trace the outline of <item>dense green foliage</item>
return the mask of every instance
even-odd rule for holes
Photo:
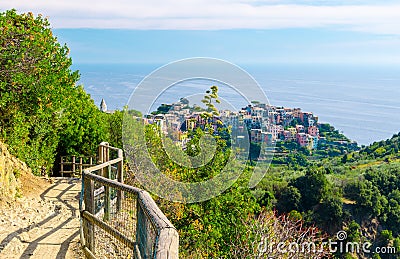
[[[357,240],[361,242],[371,241],[374,246],[398,246],[400,236],[400,154],[396,149],[400,139],[396,133],[391,139],[374,143],[370,146],[364,147],[359,151],[347,152],[340,156],[317,159],[312,159],[305,157],[307,164],[292,162],[285,164],[275,164],[268,169],[268,173],[253,193],[260,204],[267,197],[274,207],[281,213],[289,213],[298,215],[309,224],[319,226],[333,236],[340,230],[346,230],[349,236],[347,240]],[[381,254],[379,258],[397,258],[396,255],[387,255]],[[348,254],[336,254],[337,258],[350,258]],[[261,162],[257,170],[266,170]],[[362,258],[372,258],[372,255],[362,255]],[[285,159],[291,159],[288,155]]]
[[[325,137],[328,142],[339,141],[345,141],[350,142],[350,141],[346,136],[341,133],[331,125],[327,123],[322,123],[318,125],[319,131],[321,137]]]
[[[207,201],[189,204],[169,202],[163,199],[155,199],[162,210],[178,230],[180,237],[180,252],[182,258],[230,258],[230,245],[233,236],[236,236],[238,232],[246,232],[246,220],[260,211],[260,207],[247,185],[246,171],[242,177],[223,193]],[[217,88],[213,87],[205,94],[204,103],[208,106],[201,115],[205,123],[189,131],[190,139],[186,145],[186,149],[176,145],[169,139],[163,137],[157,124],[143,125],[145,133],[146,145],[153,162],[162,173],[175,180],[193,183],[207,180],[219,174],[226,164],[230,156],[229,142],[223,136],[222,132],[229,129],[212,127],[213,119],[217,112],[213,104],[218,101]],[[140,133],[137,132],[140,127],[141,122],[128,115],[124,121],[124,143],[126,150],[136,149],[135,140]],[[212,135],[215,142],[215,149],[209,158],[201,141],[206,135]],[[192,164],[196,162],[209,161],[198,167]],[[133,150],[130,154],[137,154],[141,150]]]
[[[400,235],[400,164],[396,164],[382,165],[369,168],[364,172],[364,178],[362,181],[353,183],[348,185],[346,191],[346,195],[356,201],[358,210],[363,213],[374,217],[378,217],[396,235]]]
[[[394,161],[398,155],[391,152],[377,160],[361,155],[366,150],[386,149],[385,144],[392,145],[398,138],[394,139],[377,144],[359,151],[354,151],[348,146],[338,147],[343,144],[328,144],[329,148],[338,148],[337,154],[327,158],[315,157],[298,148],[294,143],[282,143],[277,147],[290,152],[285,156],[278,157],[270,168],[261,161],[255,169],[252,162],[246,169],[243,176],[231,187],[221,195],[205,202],[192,204],[171,203],[161,199],[157,200],[163,210],[179,230],[182,245],[181,253],[183,257],[196,258],[215,257],[230,258],[236,253],[231,246],[245,245],[247,251],[253,251],[257,234],[251,234],[254,228],[245,223],[257,217],[264,210],[276,209],[279,213],[304,222],[309,226],[317,225],[335,238],[336,231],[346,230],[348,234],[348,241],[371,242],[376,246],[381,244],[398,246],[400,197],[398,168],[399,164]],[[172,148],[168,154],[161,146],[174,146],[172,142],[165,141],[161,144],[161,135],[156,125],[148,125],[146,130],[147,146],[151,151],[153,161],[165,174],[174,179],[186,182],[197,182],[212,178],[223,168],[228,157],[229,147],[225,139],[216,134],[217,148],[211,160],[203,167],[191,169],[180,165],[171,160],[171,151],[176,155],[183,151],[178,147]],[[204,125],[189,132],[190,140],[184,153],[193,158],[200,154],[199,140],[207,133],[213,135],[213,128]],[[252,191],[245,186],[252,170],[268,172],[260,184]],[[383,231],[366,229],[373,219],[378,219]],[[325,133],[332,132],[330,142],[344,138],[330,126]],[[376,238],[372,239],[362,235],[362,231],[376,231]],[[203,110],[205,119],[212,118],[214,109]],[[351,258],[351,254],[343,254],[337,253],[336,258]],[[257,220],[250,223],[256,226],[261,222]],[[253,146],[253,152],[257,154],[257,146]],[[384,255],[380,258],[390,258]],[[233,242],[232,237],[236,238]]]
[[[359,152],[360,156],[360,158],[364,158],[375,159],[389,157],[387,158],[395,157],[399,157],[400,138],[399,134],[396,134],[390,139],[378,142],[374,142],[372,145],[365,147]]]
[[[79,76],[78,72],[71,70],[72,60],[68,57],[69,49],[65,46],[61,46],[53,35],[48,21],[40,16],[35,17],[31,13],[18,15],[14,9],[0,14],[0,136],[3,141],[8,144],[11,152],[29,165],[35,174],[50,173],[58,155],[94,155],[99,142],[108,140],[109,133],[107,125],[110,116],[100,112],[91,99],[81,86],[76,86]]]
[[[331,125],[326,123],[322,123],[317,125],[321,136],[316,149],[311,150],[306,147],[302,147],[294,140],[278,140],[275,147],[275,156],[273,157],[272,164],[277,165],[286,165],[290,168],[299,169],[313,165],[313,161],[320,160],[324,158],[329,158],[340,157],[346,154],[356,151],[360,149],[356,142],[350,140]],[[252,160],[257,160],[259,153],[259,145],[252,142],[250,149],[250,156]],[[292,126],[299,125],[302,124],[296,119],[292,121]]]

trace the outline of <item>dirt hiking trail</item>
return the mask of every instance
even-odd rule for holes
[[[84,258],[79,246],[79,210],[78,206],[81,187],[80,179],[66,178],[53,178],[49,181],[41,178],[30,178],[22,181],[23,185],[22,190],[23,194],[22,198],[18,198],[17,201],[0,205],[0,259],[5,258],[9,259],[18,258],[36,258],[40,259],[49,258]]]

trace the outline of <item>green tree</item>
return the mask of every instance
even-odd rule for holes
[[[121,147],[121,140],[115,140],[121,138],[121,133],[117,135],[119,124],[112,128],[107,124],[109,117],[113,118],[114,116],[100,111],[81,86],[78,86],[69,93],[68,99],[72,101],[72,103],[65,106],[65,120],[61,129],[58,133],[59,136],[58,155],[94,155],[97,151],[98,144],[103,141],[108,141],[112,144],[119,144]],[[111,135],[113,139],[109,139]]]
[[[296,187],[292,186],[287,186],[289,187],[284,188],[280,195],[279,200],[278,198],[277,209],[281,212],[289,212],[293,210],[299,210],[301,201],[301,196],[300,192]]]
[[[360,225],[356,222],[354,220],[350,222],[347,229],[347,233],[348,235],[347,240],[350,242],[356,242],[360,241],[361,235],[360,231],[361,229]]]
[[[388,246],[391,240],[393,240],[393,236],[392,231],[388,230],[382,230],[378,238],[379,242],[378,241],[379,245],[385,246]]]
[[[392,230],[393,230],[395,234],[399,234],[400,232],[400,191],[398,190],[394,190],[393,192],[389,194],[388,199],[388,205],[386,208],[387,214],[387,218],[386,222],[391,229]]]
[[[59,44],[53,35],[48,20],[39,15],[35,17],[32,13],[18,14],[14,9],[0,14],[0,136],[9,146],[12,153],[28,164],[36,174],[50,172],[53,166],[57,154],[87,154],[95,151],[95,146],[106,137],[106,132],[102,128],[103,122],[94,103],[81,87],[76,86],[79,76],[78,72],[71,70],[72,61],[70,57],[68,48]]]
[[[44,168],[51,168],[59,138],[57,133],[61,130],[65,119],[66,98],[71,90],[75,89],[75,84],[79,78],[78,73],[70,71],[71,60],[68,56],[68,49],[57,42],[50,29],[48,21],[40,16],[34,17],[31,13],[18,15],[14,9],[0,14],[0,53],[0,106],[1,134],[10,147],[10,151],[29,164],[35,173],[39,173]]]
[[[302,199],[301,200],[301,206],[304,211],[311,209],[315,205],[319,204],[321,200],[327,193],[329,189],[329,185],[327,180],[323,172],[313,169],[309,169],[305,175],[300,177],[293,181],[292,185],[300,191]]]
[[[396,237],[398,238],[395,238],[393,242],[393,246],[396,250],[396,254],[399,255],[400,255],[400,237]]]
[[[212,117],[213,116],[219,116],[219,112],[217,108],[215,107],[214,103],[220,103],[220,101],[218,98],[218,87],[214,85],[215,86],[211,86],[210,90],[208,90],[207,89],[206,94],[202,100],[202,104],[203,102],[206,106],[207,107],[206,112],[203,112],[202,115],[203,118],[207,118],[208,119]]]
[[[309,165],[309,163],[306,156],[302,153],[296,152],[297,153],[292,153],[287,156],[286,160],[289,166],[291,166],[295,168],[300,167],[304,167]]]
[[[358,195],[355,198],[358,207],[362,209],[365,212],[375,216],[381,216],[382,213],[384,213],[385,206],[387,205],[387,199],[383,196],[381,194],[377,186],[375,186],[369,181],[360,182],[357,186],[357,191]]]
[[[122,131],[123,115],[126,110],[122,111],[116,111],[112,114],[108,114],[107,123],[108,130],[106,131],[109,133],[109,137],[108,137],[110,145],[115,146],[113,147],[123,148],[122,137]]]
[[[343,215],[342,202],[340,198],[336,196],[329,196],[323,200],[320,207],[317,211],[317,212],[319,216],[318,217],[321,223],[327,225],[325,226],[330,226],[334,225],[341,224]]]

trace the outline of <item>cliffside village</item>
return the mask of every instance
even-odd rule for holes
[[[311,150],[317,148],[320,141],[325,141],[325,138],[319,136],[318,121],[318,117],[310,112],[304,112],[299,108],[292,108],[278,107],[265,104],[256,103],[243,108],[239,111],[222,110],[219,117],[212,118],[214,121],[221,120],[225,126],[230,126],[235,131],[244,133],[246,128],[250,131],[249,138],[254,143],[271,143],[279,141],[295,141],[301,146]],[[166,114],[145,115],[145,123],[158,125],[164,133],[175,133],[175,140],[180,141],[183,145],[187,140],[187,131],[205,123],[202,117],[200,116],[201,112],[183,103],[175,103],[171,105],[165,105],[170,109]],[[212,123],[216,128],[218,123]]]

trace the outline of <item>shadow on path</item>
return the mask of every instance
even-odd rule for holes
[[[79,219],[77,218],[78,200],[80,189],[80,179],[63,178],[57,180],[39,196],[43,200],[50,200],[55,202],[54,213],[40,222],[32,224],[27,227],[19,229],[7,235],[0,243],[0,254],[10,243],[13,239],[17,239],[22,243],[28,243],[28,245],[18,257],[23,258],[66,258],[71,242],[79,235]],[[20,237],[22,233],[27,233],[29,237],[29,242]]]

